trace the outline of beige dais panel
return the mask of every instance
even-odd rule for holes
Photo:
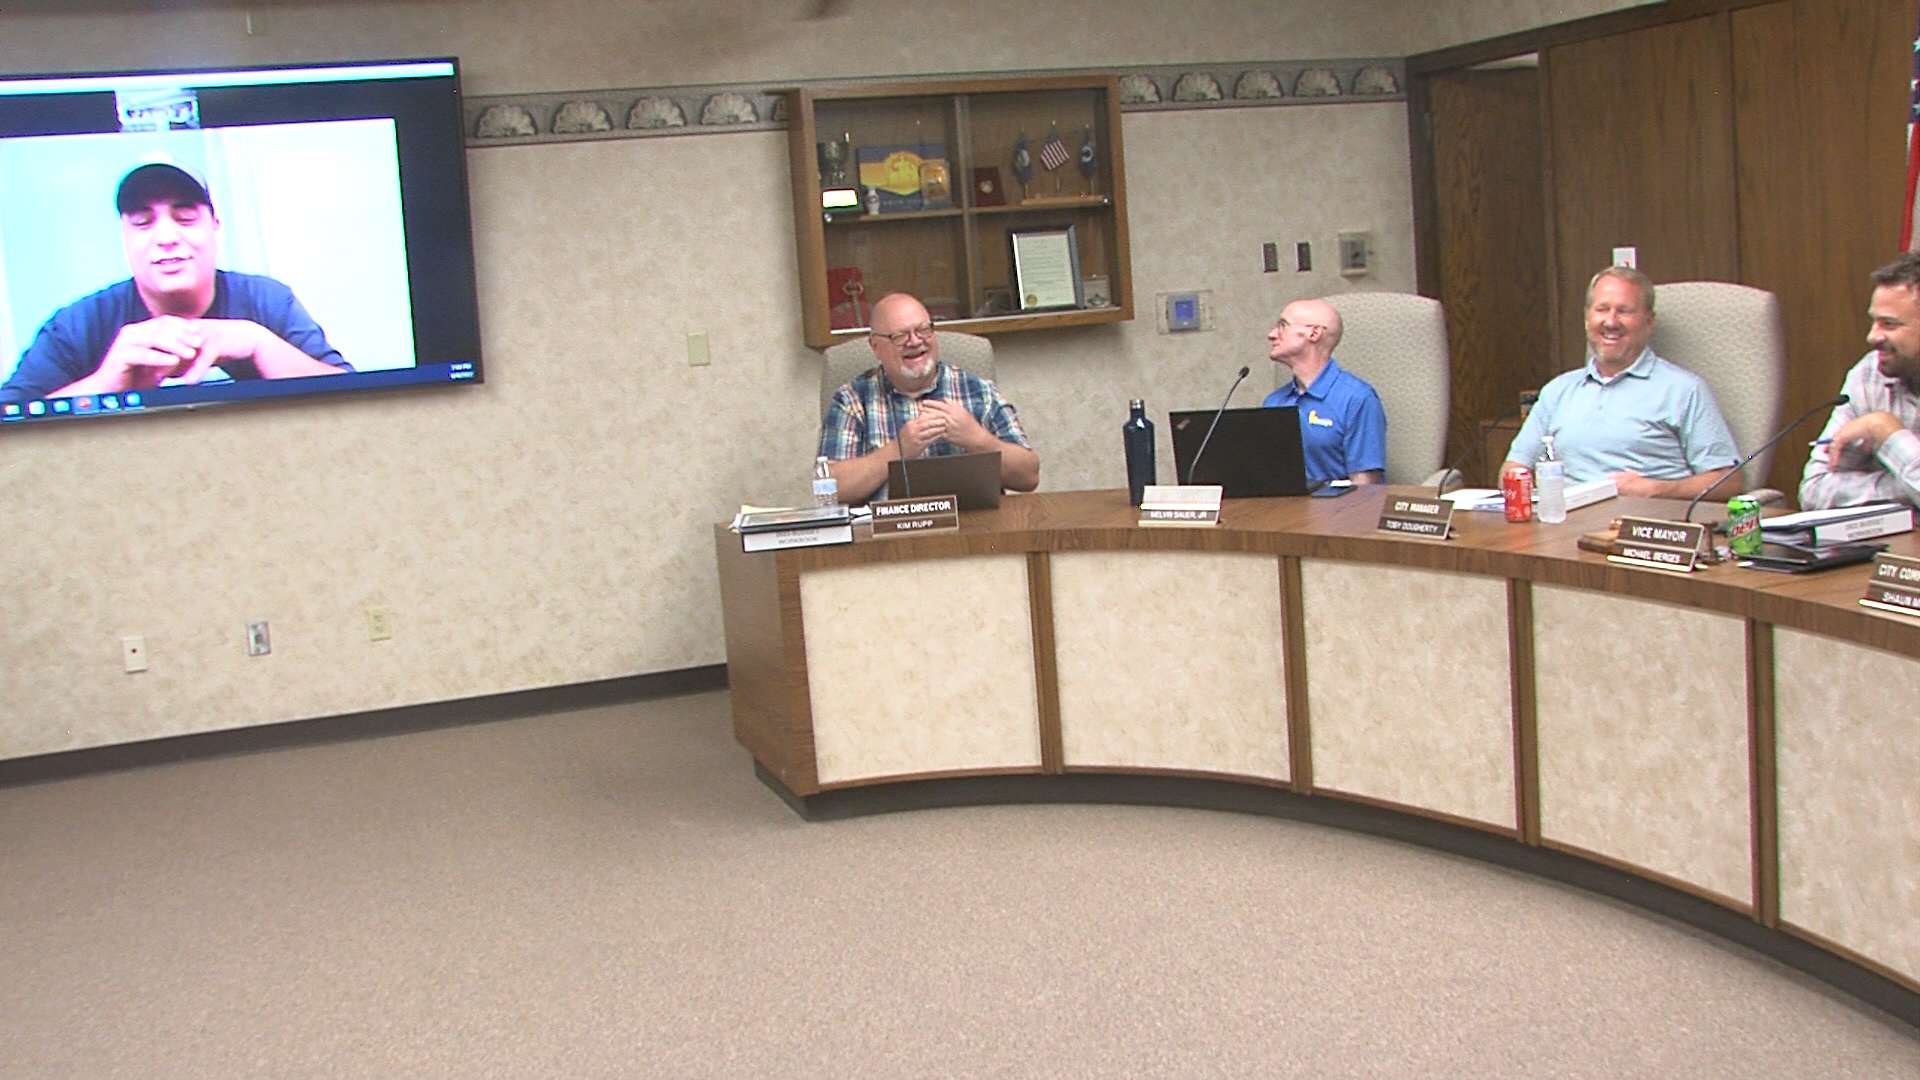
[[[1270,555],[1169,552],[1059,553],[1051,556],[1053,611],[1064,759],[1068,766],[1154,767],[1284,779],[1290,775],[1283,660],[1284,650],[1278,558]]]
[[[1004,555],[952,561],[885,563],[804,573],[800,581],[818,775],[821,784],[875,777],[1040,765],[1040,749],[1025,555]]]
[[[1750,785],[1745,680],[1745,623],[1735,617],[1587,591],[1537,585],[1533,593],[1542,838],[1573,846],[1671,877],[1745,905],[1751,903]]]
[[[1301,563],[1314,786],[1511,828],[1517,827],[1505,580],[1469,575],[1307,559]]]
[[[1920,722],[1920,660],[1789,630],[1775,631],[1777,781],[1779,794],[1780,919],[1882,963],[1910,979],[1920,980]]]

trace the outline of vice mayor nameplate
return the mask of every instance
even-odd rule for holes
[[[1678,573],[1690,573],[1695,569],[1707,535],[1707,526],[1702,524],[1630,517],[1623,517],[1608,560],[1619,564]]]

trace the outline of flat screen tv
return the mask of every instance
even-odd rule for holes
[[[0,77],[0,430],[264,399],[481,383],[482,366],[457,64],[452,58],[210,70]]]

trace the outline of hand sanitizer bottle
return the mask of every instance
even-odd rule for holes
[[[1553,435],[1546,435],[1542,437],[1543,444],[1542,455],[1535,465],[1535,483],[1538,499],[1538,519],[1544,523],[1555,524],[1564,522],[1567,517],[1565,493],[1565,463],[1555,455]]]

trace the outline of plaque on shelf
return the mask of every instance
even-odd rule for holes
[[[924,209],[943,209],[953,205],[948,164],[944,158],[927,158],[922,160],[919,169],[920,190]]]
[[[1006,193],[999,166],[981,166],[973,169],[973,204],[978,207],[1001,206],[1006,205]]]
[[[882,214],[918,211],[928,207],[922,188],[923,169],[930,162],[938,162],[938,174],[944,181],[947,171],[944,145],[935,144],[861,146],[857,151],[859,183],[877,194],[877,212]],[[944,194],[943,182],[943,205],[950,205],[950,194]]]
[[[1075,226],[1008,230],[1011,258],[1013,295],[1020,311],[1081,307],[1083,300]]]

